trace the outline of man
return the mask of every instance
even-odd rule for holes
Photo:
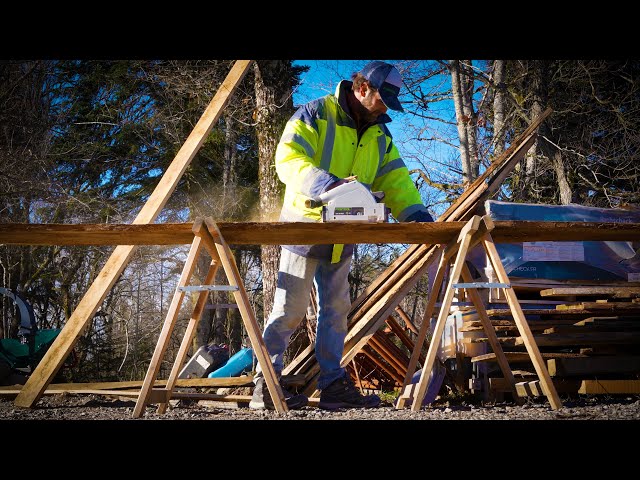
[[[280,221],[299,221],[316,222],[321,220],[321,208],[307,208],[306,200],[319,200],[320,195],[354,177],[372,191],[384,191],[384,202],[398,221],[430,222],[434,220],[427,211],[385,124],[391,121],[386,110],[404,111],[398,99],[403,79],[393,65],[375,60],[352,76],[352,81],[341,80],[334,95],[328,95],[301,106],[288,122],[276,150],[275,163],[277,174],[286,186]],[[283,370],[283,354],[293,333],[305,314],[313,281],[316,285],[318,310],[315,352],[320,369],[318,387],[321,391],[319,407],[325,409],[378,407],[381,399],[375,395],[362,395],[340,363],[347,331],[347,317],[350,307],[348,277],[354,245],[283,245],[274,304],[263,333],[263,338],[278,377]],[[273,409],[273,403],[264,379],[258,366],[250,409]],[[289,409],[301,408],[307,404],[307,396],[295,395],[282,389]]]

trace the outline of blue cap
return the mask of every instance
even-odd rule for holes
[[[365,79],[369,81],[372,87],[379,91],[383,103],[389,108],[396,111],[404,112],[398,97],[402,83],[402,79],[400,74],[396,68],[392,65],[381,61],[374,61],[369,63],[359,72]]]

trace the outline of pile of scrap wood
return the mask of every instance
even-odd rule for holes
[[[587,284],[536,281],[514,279],[512,286],[517,292],[520,284],[526,285],[527,294],[520,292],[518,297],[529,297],[519,301],[559,394],[640,394],[640,282],[605,283],[592,281]],[[508,307],[497,303],[489,303],[488,314],[496,330],[503,349],[520,385],[519,394],[536,396],[541,394],[531,363]],[[498,397],[509,388],[497,367],[494,353],[473,356],[471,362],[485,364],[484,375],[471,382],[474,388]],[[477,332],[474,337],[464,338],[463,342],[470,344],[487,343],[482,327],[471,312],[466,312],[464,326],[459,330],[464,333]],[[531,294],[537,285],[536,295]]]
[[[352,304],[348,317],[348,332],[345,342],[342,364],[345,368],[355,359],[377,357],[377,364],[388,364],[386,375],[398,380],[401,370],[394,369],[392,363],[401,363],[406,370],[408,363],[406,356],[392,356],[392,361],[382,356],[383,347],[381,337],[377,332],[406,295],[413,288],[437,257],[438,248],[434,245],[418,244],[411,246],[370,285]],[[516,139],[507,150],[490,165],[436,221],[440,222],[461,221],[469,220],[483,204],[484,201],[492,197],[512,170],[523,158],[536,139],[538,128],[550,113],[552,109],[547,109]],[[303,374],[307,382],[303,392],[311,397],[319,395],[316,389],[319,370],[312,344],[285,366],[284,374]],[[364,354],[357,357],[360,352]],[[366,344],[368,348],[363,350]]]

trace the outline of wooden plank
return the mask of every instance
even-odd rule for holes
[[[221,222],[218,227],[230,244],[239,245],[319,244],[337,242],[346,243],[370,243],[373,237],[377,243],[421,244],[445,244],[457,235],[465,222],[451,221],[450,222],[408,223],[360,223],[338,222],[317,223],[299,222]],[[168,245],[189,244],[193,237],[190,223],[144,224],[37,224],[1,223],[0,228],[0,243],[10,245]],[[633,223],[520,221],[495,221],[494,243],[518,243],[528,241],[631,241],[640,239],[640,224]],[[532,287],[536,285],[521,285],[521,288]]]
[[[541,290],[539,294],[543,297],[549,297],[570,295],[579,296],[599,296],[613,298],[635,298],[640,297],[640,287],[605,286],[584,286],[580,287],[557,287]]]
[[[402,366],[400,362],[392,355],[380,343],[379,338],[373,335],[368,343],[368,347],[370,348],[378,355],[391,367],[393,374],[394,378],[399,382],[401,382],[403,377],[406,373],[406,367]]]
[[[381,367],[390,378],[399,383],[403,381],[403,376],[406,372],[406,369],[399,366],[387,352],[381,348],[377,338],[372,337],[366,348],[369,349],[376,353],[385,362],[377,362],[377,365]],[[370,359],[374,360],[374,355],[368,355]]]
[[[503,291],[513,315],[514,320],[520,333],[522,341],[531,358],[534,367],[548,400],[554,410],[561,408],[562,404],[547,370],[545,364],[533,335],[518,301],[516,294],[512,289],[506,288]],[[509,280],[496,248],[490,235],[486,235],[483,242],[483,246],[499,282],[508,284]]]
[[[418,329],[412,321],[400,306],[399,305],[395,307],[395,310],[406,325],[408,329],[410,329],[413,333],[417,335],[418,333]]]
[[[583,302],[575,304],[565,304],[556,306],[556,310],[562,310],[588,312],[598,312],[607,311],[640,313],[640,304],[629,302],[609,302],[605,303],[597,302]]]
[[[569,346],[584,345],[613,344],[611,345],[633,344],[640,343],[640,332],[595,332],[593,333],[585,333],[565,334],[537,335],[534,340],[541,346],[560,346],[565,345]],[[523,345],[523,339],[518,336],[514,346]]]
[[[540,384],[539,380],[524,380],[517,383],[516,387],[520,396],[543,396],[544,393]],[[565,379],[561,379],[557,378],[553,380],[553,384],[556,391],[565,394],[577,394],[581,384],[581,380]],[[489,390],[496,392],[510,392],[510,387],[509,382],[505,379],[500,377],[489,378]],[[523,383],[529,384],[525,386]],[[521,387],[517,387],[519,383]]]
[[[576,322],[573,324],[577,326],[598,325],[605,325],[609,323],[634,323],[638,322],[640,318],[636,317],[604,316],[600,316],[598,317],[590,317]]]
[[[614,345],[640,344],[640,332],[594,332],[596,333],[556,334],[545,335],[545,334],[531,336],[533,340],[538,346],[551,347],[563,346],[596,345],[602,344],[605,345],[610,344]],[[507,345],[515,347],[526,345],[526,341],[522,336],[516,337],[499,337],[498,339],[502,345]],[[464,338],[463,343],[479,343],[488,342],[488,338],[484,337],[478,338]]]
[[[560,325],[544,329],[543,334],[566,334],[585,333],[608,332],[631,331],[640,329],[640,321],[622,322],[614,322],[612,321],[604,324],[600,323],[594,323],[583,325]]]
[[[78,305],[60,333],[30,376],[21,392],[14,402],[16,406],[31,408],[38,400],[47,386],[51,382],[78,340],[81,334],[124,269],[136,247],[126,243],[116,248]],[[143,224],[152,223],[157,217],[183,174],[230,99],[232,94],[249,69],[251,61],[237,60],[207,108],[133,222],[135,224]]]
[[[581,376],[605,374],[618,373],[640,373],[640,356],[604,356],[602,357],[568,358],[555,358],[547,360],[547,366],[551,376]]]
[[[467,198],[473,195],[481,186],[486,185],[486,181],[492,176],[513,158],[519,156],[518,153],[522,151],[522,156],[527,151],[532,139],[543,120],[553,111],[549,108],[541,114],[539,118],[533,121],[525,131],[514,140],[507,150],[506,150],[497,158],[492,163],[461,195],[443,214],[442,217],[449,218],[454,215],[456,210],[459,210],[461,205],[464,205]]]
[[[531,358],[527,352],[503,352],[509,362],[514,363],[530,362]],[[582,354],[561,352],[557,352],[553,353],[541,353],[542,359],[565,358],[590,358],[587,356]],[[494,352],[476,356],[471,358],[472,363],[483,361],[494,362],[497,360]]]
[[[389,316],[386,321],[389,326],[393,332],[400,340],[410,353],[414,351],[415,345],[413,341],[406,333],[398,323],[392,316]],[[424,361],[424,355],[420,349],[419,351],[420,355],[419,360],[422,364]]]
[[[253,375],[242,375],[235,377],[201,378],[187,379],[178,379],[175,386],[179,388],[206,388],[229,387],[253,387]],[[140,389],[144,381],[140,380],[138,381],[104,382],[76,383],[66,383],[50,384],[46,389],[52,391],[57,390],[90,391],[107,390],[130,389]],[[306,383],[304,375],[283,375],[280,380],[284,386],[301,387]],[[158,379],[154,383],[154,387],[163,387],[167,385],[167,380]],[[0,386],[0,391],[5,390],[14,390],[17,388],[21,389],[22,385],[17,386]]]
[[[583,380],[578,392],[581,394],[640,394],[640,380]]]
[[[549,309],[533,309],[527,308],[522,311],[528,315],[544,316],[551,318],[570,318],[572,315],[577,316],[592,315],[592,312],[577,309],[573,310]],[[488,309],[487,314],[491,317],[508,317],[512,316],[512,312],[508,309],[497,309]]]

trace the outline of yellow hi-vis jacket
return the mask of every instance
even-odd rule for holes
[[[347,104],[347,90],[351,90],[352,81],[342,80],[337,87],[335,95],[327,95],[299,107],[286,125],[275,153],[275,167],[279,178],[286,186],[280,221],[305,222],[320,221],[322,207],[306,208],[305,203],[307,199],[319,200],[319,196],[331,184],[343,178],[356,175],[358,180],[372,191],[383,191],[385,195],[383,201],[397,221],[404,221],[414,213],[427,211],[385,124],[392,120],[385,113],[359,135],[354,119],[350,116]],[[333,264],[353,253],[353,245],[285,245],[284,247],[300,255],[323,259],[331,258]]]

